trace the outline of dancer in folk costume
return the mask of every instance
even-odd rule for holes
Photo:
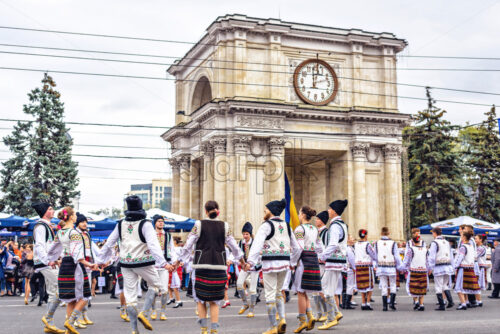
[[[205,302],[210,305],[210,316],[211,324],[210,333],[218,333],[219,302],[224,299],[224,293],[227,280],[227,273],[226,269],[227,257],[225,249],[225,243],[229,248],[237,261],[239,259],[244,266],[243,254],[236,243],[233,237],[228,223],[217,219],[220,213],[218,204],[214,201],[207,201],[205,204],[205,213],[209,218],[196,222],[188,237],[185,245],[179,255],[178,260],[174,263],[174,267],[178,266],[180,262],[187,262],[193,250],[195,251],[192,276],[194,291],[193,296],[197,304],[200,325],[202,334],[208,334],[208,320],[206,317],[207,308]]]
[[[395,304],[397,289],[397,281],[398,269],[402,269],[402,265],[400,251],[397,246],[396,242],[390,239],[390,233],[389,228],[383,227],[381,230],[381,239],[376,242],[374,248],[376,255],[377,269],[376,274],[379,279],[379,286],[381,290],[383,305],[383,311],[387,311],[388,307],[388,297],[390,291],[390,307],[392,310],[396,310]],[[372,306],[366,305],[370,308]]]
[[[286,333],[285,305],[283,296],[281,291],[290,266],[291,257],[298,256],[300,249],[288,223],[284,222],[280,217],[287,204],[285,198],[280,201],[272,201],[267,204],[264,210],[264,220],[257,233],[253,242],[245,269],[247,271],[257,264],[262,256],[262,269],[267,312],[271,326],[264,334]],[[277,319],[278,312],[279,323]]]
[[[170,272],[169,279],[169,300],[167,304],[168,305],[175,302],[174,308],[183,307],[183,301],[181,300],[179,290],[181,287],[183,276],[183,269],[184,263],[181,263],[176,270]],[[182,249],[181,242],[181,237],[173,237],[173,247],[172,258],[177,259]]]
[[[458,310],[466,310],[467,306],[466,302],[467,294],[471,294],[475,295],[480,293],[480,288],[478,282],[478,278],[475,273],[474,264],[476,256],[476,250],[474,246],[471,242],[472,236],[472,231],[464,230],[461,236],[461,243],[456,257],[454,260],[454,268],[457,269],[457,273],[455,285],[455,289],[460,299],[461,303],[457,309]]]
[[[257,299],[257,286],[259,278],[259,274],[262,266],[260,259],[259,259],[256,265],[247,271],[241,270],[239,273],[237,281],[237,289],[239,297],[242,299],[243,305],[238,314],[243,314],[247,309],[248,311],[247,318],[254,318],[254,309]],[[242,233],[243,238],[239,242],[239,246],[244,256],[244,260],[247,261],[253,241],[253,227],[250,222],[246,222],[243,226]],[[248,303],[248,298],[245,289],[245,283],[248,289],[250,298],[250,303]]]
[[[340,280],[342,279],[342,271],[346,265],[347,247],[348,233],[347,226],[342,220],[341,215],[348,204],[347,200],[337,200],[329,204],[328,213],[330,220],[327,226],[325,249],[319,260],[326,262],[325,268],[325,272],[322,278],[322,286],[327,306],[327,319],[323,325],[317,328],[321,330],[325,330],[337,325],[339,321],[343,316],[334,300],[336,290]]]
[[[98,269],[97,265],[92,263],[86,259],[83,245],[84,241],[82,236],[74,227],[77,217],[72,207],[64,207],[58,214],[61,228],[57,233],[54,242],[48,252],[49,261],[56,262],[62,255],[62,262],[59,270],[58,281],[59,298],[66,303],[67,317],[64,327],[66,328],[68,333],[79,334],[74,325],[75,321],[80,317],[84,307],[91,296],[89,276],[85,267],[95,270]]]
[[[32,204],[32,206],[40,217],[33,229],[34,247],[34,265],[35,273],[40,273],[44,276],[46,292],[48,295],[47,313],[41,319],[44,325],[44,333],[64,334],[65,330],[59,329],[55,326],[53,320],[54,314],[60,304],[60,300],[58,294],[58,272],[55,261],[49,261],[47,253],[54,241],[55,237],[55,233],[52,227],[51,220],[54,215],[54,210],[50,203],[41,202]]]
[[[174,245],[173,243],[173,239],[169,232],[164,230],[164,217],[160,215],[153,215],[152,221],[160,247],[163,253],[163,256],[166,262],[170,264],[176,260],[175,253],[173,250]],[[165,290],[169,288],[169,277],[170,272],[163,267],[157,265],[156,268],[162,285]],[[161,295],[161,299],[160,320],[164,321],[167,320],[166,312],[166,308],[168,304],[168,294],[164,293],[166,294]],[[150,316],[152,320],[156,320],[158,316],[156,310],[156,295],[152,304],[152,310]]]
[[[314,303],[313,306],[315,314],[315,318],[316,322],[325,322],[327,319],[327,307],[324,294],[320,291],[312,294]],[[324,247],[327,241],[327,234],[328,230],[326,224],[328,223],[329,217],[328,211],[323,211],[316,215],[316,226],[318,230],[319,237]],[[319,260],[320,272],[322,278],[325,270],[325,262]]]
[[[146,220],[146,213],[143,209],[141,199],[134,195],[126,198],[127,209],[125,213],[125,219],[117,224],[102,248],[97,263],[103,266],[112,257],[115,244],[120,243],[120,262],[124,286],[124,293],[127,304],[127,311],[133,334],[138,333],[138,319],[148,331],[153,329],[147,317],[157,292],[162,295],[167,292],[160,279],[157,268],[163,267],[168,270],[172,270],[172,266],[165,259],[164,252],[161,248],[154,228],[150,220]],[[146,295],[143,310],[138,313],[137,306],[137,284],[142,277],[147,283],[149,288]]]
[[[371,244],[367,240],[368,231],[364,229],[360,229],[358,233],[360,240],[354,244],[354,261],[353,268],[355,269],[356,279],[356,287],[359,293],[361,291],[362,303],[361,310],[373,310],[370,304],[371,297],[374,285],[374,281],[373,260],[377,259],[376,254]],[[348,303],[353,296],[348,294]],[[387,307],[387,300],[384,306]]]
[[[451,277],[454,273],[453,264],[453,256],[450,244],[447,240],[442,237],[442,231],[440,227],[436,227],[432,229],[432,233],[435,239],[430,245],[428,253],[428,267],[429,273],[433,272],[435,286],[435,290],[439,305],[436,309],[438,311],[444,311],[446,307],[451,308],[454,304],[450,290],[451,288]],[[447,307],[444,301],[443,294],[444,293],[448,301]]]
[[[343,298],[341,307],[344,309],[355,309],[356,303],[352,299],[355,291],[357,291],[356,286],[355,260],[354,246],[356,242],[355,239],[350,236],[348,237],[347,260],[347,268],[346,285],[345,294],[342,296]]]
[[[92,241],[90,233],[88,230],[87,222],[87,218],[83,214],[77,213],[76,215],[75,230],[80,233],[82,238],[82,242],[76,252],[83,252],[83,256],[86,261],[94,265],[96,259],[99,254],[100,250],[94,242]],[[90,296],[88,301],[85,305],[82,311],[81,318],[74,323],[80,328],[86,328],[87,325],[92,325],[95,323],[89,319],[88,314],[88,304],[92,298]],[[87,266],[87,274],[90,280],[92,276],[92,269]]]
[[[469,242],[474,249],[474,252],[476,252],[476,248],[477,246],[475,242],[474,235],[474,229],[472,225],[464,224],[459,227],[459,230],[460,238],[464,232],[468,232],[472,235]],[[476,294],[472,293],[471,293],[467,295],[467,307],[470,308],[474,308],[478,306],[476,298]],[[480,275],[479,274],[479,266],[477,260],[477,258],[475,258],[474,263],[474,271],[476,276]],[[459,249],[462,243],[461,237],[459,240],[457,249]]]
[[[403,265],[408,272],[408,277],[406,286],[409,295],[413,297],[414,303],[414,310],[423,311],[425,310],[424,301],[424,297],[427,293],[428,283],[427,254],[427,250],[425,242],[420,238],[420,230],[416,228],[411,229],[412,239],[408,241]]]
[[[316,216],[316,211],[308,206],[303,206],[299,212],[299,220],[301,224],[294,231],[295,237],[300,248],[300,254],[291,260],[292,267],[296,267],[292,291],[298,293],[299,322],[299,326],[293,333],[301,333],[304,329],[313,330],[316,320],[313,314],[310,301],[307,294],[321,291],[321,278],[318,257],[323,251],[323,245],[319,237],[318,229],[311,222],[312,217]]]
[[[488,266],[486,259],[486,247],[485,245],[487,241],[486,235],[475,235],[475,242],[477,246],[476,251],[476,261],[478,265],[479,274],[478,277],[478,282],[480,289],[479,293],[476,294],[477,304],[478,307],[482,307],[483,305],[481,298],[481,290],[486,290],[487,286],[487,281],[486,277]]]

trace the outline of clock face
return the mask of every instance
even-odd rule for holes
[[[314,105],[326,105],[334,99],[337,93],[338,87],[338,79],[332,67],[325,61],[317,59],[309,59],[298,65],[294,73],[294,87],[296,92],[300,99],[306,103]]]

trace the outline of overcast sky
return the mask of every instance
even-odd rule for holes
[[[258,17],[344,28],[357,28],[375,32],[391,32],[410,43],[403,53],[409,55],[500,57],[500,1],[332,1],[255,0],[251,1],[209,1],[109,0],[105,1],[35,0],[0,0],[0,25],[30,28],[154,38],[196,42],[217,16],[235,13]],[[174,85],[172,81],[160,81],[53,74],[65,104],[67,121],[173,126],[175,112]],[[147,183],[151,178],[168,177],[168,161],[158,161],[76,157],[80,165],[81,209],[88,210],[121,205],[123,197],[133,183]],[[180,57],[192,46],[188,44],[174,44],[64,35],[0,29],[0,43],[9,44],[166,55]],[[95,144],[152,147],[148,149],[74,147],[74,153],[105,155],[167,157],[166,143],[159,137],[163,130],[127,129],[80,126],[71,126],[71,134],[77,145]],[[0,53],[0,66],[131,75],[164,77],[167,66],[140,65],[15,55]],[[398,82],[500,93],[499,72],[452,72],[402,71],[398,72]],[[0,70],[0,118],[26,119],[21,106],[27,102],[27,93],[41,82],[42,73]],[[417,68],[471,68],[500,69],[500,61],[456,60],[437,60],[406,58],[400,60],[398,66]],[[438,104],[448,111],[446,118],[455,124],[476,123],[483,120],[488,107],[447,104]],[[492,104],[500,102],[500,96],[434,91],[434,98],[439,99]],[[76,55],[88,57],[106,57],[101,55],[38,50],[0,46],[0,51],[9,51]],[[425,107],[425,102],[399,98],[400,112],[413,113]],[[424,89],[399,87],[399,95],[404,96],[425,97]],[[0,122],[0,136],[6,136],[14,123]],[[171,63],[169,59],[133,58],[139,60]],[[142,170],[147,172],[109,170],[90,167]],[[0,150],[0,159],[9,158],[4,145]],[[132,59],[132,57],[107,56],[116,59]]]

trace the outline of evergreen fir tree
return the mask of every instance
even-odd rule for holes
[[[457,143],[452,133],[453,127],[443,117],[446,112],[436,107],[429,88],[427,88],[428,108],[419,112],[416,117],[416,125],[405,130],[409,166],[411,225],[415,227],[462,215],[464,211],[465,196],[463,172],[459,153],[456,148]]]
[[[499,205],[500,201],[500,144],[498,134],[496,111],[494,105],[490,111],[485,113],[487,119],[482,125],[475,127],[469,127],[464,129],[460,132],[460,136],[465,152],[468,174],[468,184],[471,194],[468,201],[467,206],[471,215],[476,218],[491,222],[500,222],[500,209]]]
[[[3,211],[22,216],[31,216],[36,214],[30,205],[34,202],[42,200],[51,202],[55,207],[59,207],[70,204],[72,199],[78,195],[77,163],[72,160],[72,140],[68,134],[68,130],[63,120],[64,116],[64,105],[60,100],[60,93],[55,90],[56,84],[50,76],[45,73],[42,83],[42,87],[34,89],[28,94],[29,103],[23,106],[24,113],[32,117],[33,121],[19,121],[14,127],[14,132],[2,139],[12,153],[13,157],[3,163],[3,168],[0,172],[1,177],[0,188],[3,193],[3,197],[0,201],[0,206]]]

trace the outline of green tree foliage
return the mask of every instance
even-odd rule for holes
[[[23,216],[30,216],[36,213],[31,207],[32,202],[45,200],[58,207],[70,204],[73,198],[79,195],[77,188],[79,181],[77,175],[77,163],[72,160],[72,140],[68,134],[68,130],[63,120],[64,116],[64,105],[60,100],[60,93],[55,90],[56,85],[52,78],[45,73],[42,83],[42,87],[34,89],[28,94],[29,103],[23,106],[24,113],[30,116],[35,120],[27,122],[19,121],[11,134],[2,139],[12,153],[12,157],[3,163],[3,168],[0,172],[1,179],[0,188],[3,193],[3,197],[0,201],[0,206],[3,211]]]
[[[427,88],[428,108],[417,113],[415,126],[405,129],[405,135],[408,152],[410,191],[411,225],[414,227],[429,224],[433,222],[462,215],[464,211],[465,195],[465,180],[463,174],[464,170],[461,164],[461,156],[457,149],[457,142],[452,133],[453,127],[443,117],[446,112],[436,107],[429,90]]]
[[[484,123],[478,126],[465,128],[460,131],[459,138],[460,138],[467,168],[467,183],[470,194],[467,207],[471,215],[476,218],[491,222],[500,222],[500,176],[500,144],[498,134],[496,110],[493,106],[490,111],[486,113],[487,119]]]
[[[89,212],[98,215],[103,215],[115,220],[120,219],[122,216],[122,209],[113,207],[111,210],[109,208],[105,208],[92,211]]]

